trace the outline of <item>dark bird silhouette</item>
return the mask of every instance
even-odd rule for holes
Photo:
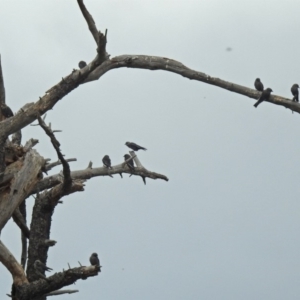
[[[291,88],[291,91],[294,97],[293,97],[292,101],[299,102],[299,89],[298,91],[299,86],[298,84],[294,84]]]
[[[259,99],[258,100],[254,105],[254,107],[256,107],[265,100],[268,100],[271,94],[271,92],[273,92],[271,88],[268,88],[264,90],[263,91]]]
[[[260,82],[260,78],[256,78],[255,83],[254,81],[254,85],[256,89],[257,90],[262,92],[264,89],[264,87],[261,81]]]
[[[136,144],[131,142],[126,142],[125,145],[135,151],[137,151],[141,149],[143,150],[147,150],[147,149]]]
[[[34,263],[34,267],[37,272],[44,273],[46,271],[51,272],[49,271],[54,269],[48,267],[39,260],[36,260]]]
[[[78,65],[81,70],[83,68],[88,65],[86,63],[85,61],[80,61]]]
[[[131,160],[127,162],[127,165],[133,172],[134,168],[134,164],[133,160]],[[130,157],[131,159],[131,156],[127,154],[126,155],[125,153],[124,158],[125,161],[129,159]]]
[[[103,164],[109,169],[112,169],[111,165],[111,161],[109,156],[107,155],[105,155],[102,160]]]
[[[4,103],[2,103],[1,106],[1,111],[4,117],[7,118],[13,117],[14,115],[11,109]]]
[[[89,260],[90,260],[91,265],[95,265],[100,266],[100,262],[98,256],[98,254],[96,253],[92,253],[92,255],[91,255]]]

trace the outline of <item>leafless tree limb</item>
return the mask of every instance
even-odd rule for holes
[[[20,170],[15,176],[14,181],[11,185],[9,194],[2,194],[0,202],[0,231],[6,223],[10,218],[15,210],[27,196],[31,191],[36,184],[38,180],[38,174],[45,160],[33,149],[26,153],[23,167]]]
[[[26,152],[33,148],[35,145],[39,143],[39,140],[31,138],[31,139],[27,141],[23,148],[24,148],[25,153]]]
[[[40,125],[44,130],[46,134],[50,137],[51,141],[51,142],[57,153],[57,155],[63,166],[63,173],[64,177],[62,193],[67,193],[70,188],[72,184],[72,179],[70,173],[70,168],[68,163],[64,158],[59,148],[60,146],[60,144],[49,127],[47,127],[45,123],[39,115],[38,117],[38,121]]]
[[[102,176],[109,176],[109,175],[125,173],[136,175],[147,178],[154,179],[161,179],[167,181],[169,180],[167,176],[157,173],[150,171],[143,167],[136,167],[133,171],[129,170],[127,166],[123,163],[113,166],[109,171],[106,167],[92,168],[87,168],[83,170],[73,171],[71,173],[72,180],[76,179],[87,180],[93,177]],[[57,174],[45,178],[37,183],[36,187],[32,191],[32,193],[36,193],[38,191],[42,191],[49,188],[55,186],[61,182],[61,174]]]
[[[91,15],[86,8],[83,2],[83,0],[77,0],[78,4],[83,15],[88,25],[90,31],[98,47],[97,50],[101,62],[102,62],[107,58],[107,54],[105,49],[106,45],[106,39],[107,31],[106,31],[104,36],[100,31],[99,32],[94,21]]]
[[[0,239],[0,260],[3,264],[9,271],[12,275],[14,284],[18,285],[27,284],[28,282],[23,269],[21,265],[20,265],[12,254],[5,246]]]
[[[139,55],[121,55],[107,60],[90,74],[85,81],[86,82],[97,80],[107,72],[113,69],[126,67],[129,68],[133,68],[153,70],[163,70],[178,74],[186,78],[203,82],[207,84],[214,85],[219,87],[257,100],[261,93],[253,89],[223,80],[189,68],[182,64],[182,63],[175,60],[163,57]],[[283,106],[292,110],[293,111],[300,113],[300,103],[292,102],[291,99],[275,95],[272,95],[268,101],[269,102],[274,104]]]
[[[88,267],[83,266],[83,267],[72,268],[62,272],[55,273],[55,274],[46,278],[48,280],[40,279],[29,284],[25,284],[16,286],[17,294],[22,295],[22,299],[34,299],[45,295],[69,285],[74,284],[77,280],[81,279],[83,280],[89,277],[97,276],[99,271],[99,266],[86,266]]]
[[[4,80],[2,71],[1,56],[0,57],[0,104],[3,103],[5,103],[5,91]],[[0,119],[2,119],[2,113],[0,110]]]
[[[29,239],[30,235],[30,231],[26,224],[25,220],[24,220],[23,216],[20,211],[19,208],[16,208],[12,216],[13,218],[13,219],[18,226],[19,227],[26,238]]]
[[[27,243],[27,239],[24,233],[23,234],[23,230],[21,230],[21,241],[22,245],[21,260],[21,264],[24,270],[25,270],[25,268],[27,260],[27,248],[28,244]],[[18,209],[19,210],[26,227],[27,227],[26,222],[27,218],[26,203],[26,198],[20,205]],[[25,229],[28,230],[28,237],[30,234],[29,229]]]
[[[47,294],[44,296],[54,296],[64,294],[70,294],[79,292],[79,290],[56,290],[58,291],[54,291]]]
[[[46,166],[46,170],[48,171],[57,166],[62,164],[62,163],[59,159],[58,161],[51,163],[47,164]],[[77,159],[75,158],[71,158],[69,159],[65,159],[66,162],[70,162],[77,161]]]
[[[43,193],[37,195],[33,209],[32,215],[32,219],[30,227],[30,236],[28,252],[27,275],[29,281],[31,282],[39,279],[39,278],[35,271],[34,267],[34,263],[38,258],[42,263],[46,264],[47,260],[47,256],[48,250],[53,244],[45,242],[45,241],[50,239],[50,232],[53,212],[59,200],[64,196],[78,191],[82,191],[84,187],[83,181],[77,180],[73,180],[70,188],[66,194],[64,188],[64,184],[62,183],[56,186],[50,190]],[[63,178],[60,180],[63,181]],[[57,289],[62,287],[58,287]]]

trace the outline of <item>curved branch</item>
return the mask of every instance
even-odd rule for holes
[[[56,138],[54,134],[51,130],[45,123],[40,116],[38,116],[38,120],[39,124],[50,138],[53,146],[57,153],[57,155],[59,159],[63,166],[63,171],[64,179],[62,193],[66,194],[71,187],[72,183],[72,179],[70,173],[70,167],[68,163],[64,158],[59,148],[60,147],[60,143],[59,142]]]
[[[10,272],[11,273],[13,278],[14,284],[18,285],[27,284],[28,282],[23,269],[21,265],[20,265],[12,254],[5,246],[0,239],[0,260],[3,264]]]
[[[226,81],[189,68],[184,65],[180,62],[167,58],[163,57],[140,55],[122,55],[120,56],[114,57],[106,61],[89,75],[85,82],[97,80],[107,72],[113,69],[126,67],[129,68],[133,68],[153,70],[163,70],[178,74],[189,79],[203,82],[207,84],[214,85],[219,87],[257,100],[261,93],[253,89]],[[278,96],[272,95],[268,101],[269,102],[274,104],[283,106],[292,110],[293,111],[300,113],[300,103],[292,102],[291,99]]]

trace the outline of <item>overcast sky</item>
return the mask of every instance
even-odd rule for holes
[[[93,251],[98,253],[103,267],[100,275],[68,287],[81,290],[76,294],[60,296],[64,299],[111,299],[178,300],[189,299],[232,300],[299,299],[300,289],[300,115],[266,102],[254,109],[255,100],[201,82],[191,81],[173,73],[133,69],[117,69],[109,72],[98,81],[81,86],[61,100],[47,115],[46,121],[52,123],[52,128],[64,130],[57,137],[67,158],[76,157],[78,162],[71,163],[71,170],[85,169],[91,159],[95,167],[102,166],[101,158],[106,154],[110,155],[113,164],[120,164],[128,150],[124,142],[133,141],[147,148],[146,152],[138,152],[138,156],[145,168],[169,176],[169,182],[148,180],[145,187],[140,177],[93,178],[86,183],[85,192],[77,193],[63,199],[64,204],[56,206],[50,237],[58,242],[48,253],[48,265],[58,272],[65,268],[89,264],[88,258]],[[146,54],[173,58],[194,69],[250,88],[259,76],[266,87],[271,87],[276,95],[291,97],[290,88],[294,83],[300,83],[299,51],[300,1],[192,0],[163,1],[85,0],[86,5],[100,30],[108,29],[107,50],[111,57],[124,54]],[[0,4],[0,50],[8,105],[15,112],[27,102],[34,102],[83,60],[90,62],[96,55],[96,46],[76,1],[47,0],[15,1],[2,0]],[[58,160],[49,139],[39,127],[28,126],[23,132],[23,144],[30,138],[38,138],[37,151],[46,158]],[[21,251],[20,233],[18,228],[11,220],[1,233],[1,239],[19,260]],[[0,291],[3,299],[11,290],[11,274],[0,263]],[[29,216],[34,198],[27,199]],[[53,173],[61,171],[58,166]]]

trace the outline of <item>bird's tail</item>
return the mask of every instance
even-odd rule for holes
[[[254,105],[255,108],[257,108],[257,107],[261,102],[262,101],[257,101]]]

